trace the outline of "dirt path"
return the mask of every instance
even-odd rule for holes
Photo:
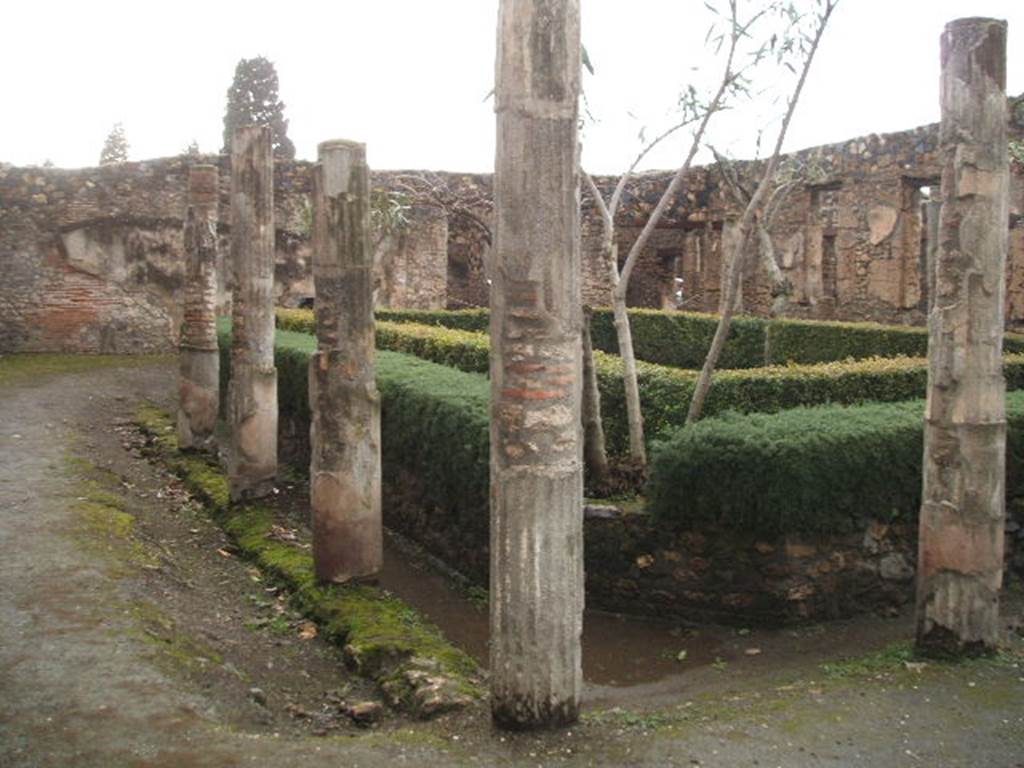
[[[590,709],[581,726],[558,734],[508,736],[491,731],[485,706],[428,724],[410,723],[390,714],[368,732],[345,715],[347,705],[375,700],[374,691],[346,674],[337,650],[319,640],[276,591],[234,555],[227,540],[186,497],[175,480],[139,456],[127,423],[136,403],[145,398],[169,405],[174,365],[159,361],[37,377],[9,377],[0,387],[0,766],[485,765],[884,766],[1024,766],[1024,667],[1012,658],[953,667],[907,667],[897,653],[875,655],[824,674],[819,662],[835,639],[826,632],[801,665],[773,666],[769,657],[705,667],[666,689],[625,697],[621,708]],[[644,708],[645,696],[658,708]]]
[[[387,755],[417,753],[417,744],[373,745],[348,738],[342,745],[327,736],[353,736],[358,729],[342,711],[341,703],[373,700],[374,691],[346,674],[337,649],[308,636],[309,630],[256,574],[233,556],[223,535],[198,512],[183,527],[175,481],[131,453],[125,423],[140,398],[166,400],[171,369],[166,363],[124,370],[108,369],[17,383],[0,389],[0,742],[0,765],[72,766],[265,764],[275,755],[314,765],[337,765],[339,756],[371,766]],[[132,536],[126,536],[123,513],[134,516]]]

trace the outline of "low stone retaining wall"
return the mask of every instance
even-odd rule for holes
[[[708,621],[744,625],[785,625],[846,617],[869,612],[890,613],[913,600],[917,542],[916,529],[865,517],[859,530],[844,535],[817,539],[789,536],[767,540],[712,528],[667,535],[646,513],[626,511],[616,506],[591,504],[584,509],[586,605],[590,609],[684,621]],[[448,510],[423,506],[423,482],[403,467],[385,462],[383,467],[384,525],[410,538],[475,583],[488,585],[489,514],[485,508],[470,520],[457,518]],[[1024,578],[1024,498],[1009,503],[1006,542],[1007,578]],[[282,418],[279,439],[284,459],[299,466],[308,464],[308,427]]]

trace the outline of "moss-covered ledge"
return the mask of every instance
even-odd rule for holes
[[[376,587],[364,585],[340,586],[318,584],[314,576],[312,557],[308,550],[272,537],[273,517],[271,511],[258,505],[231,504],[226,477],[220,468],[204,455],[181,452],[170,416],[158,408],[144,404],[136,413],[135,422],[150,439],[150,452],[184,480],[187,486],[204,501],[215,520],[232,537],[243,554],[292,591],[295,605],[319,625],[324,636],[343,647],[347,661],[361,674],[377,682],[391,706],[423,719],[466,706],[483,695],[479,667],[468,655],[451,645],[436,627],[425,622],[411,607]]]

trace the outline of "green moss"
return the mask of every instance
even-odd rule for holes
[[[258,505],[235,505],[230,503],[228,484],[219,468],[201,456],[178,452],[169,417],[152,406],[145,406],[137,412],[136,423],[154,438],[156,452],[183,478],[187,485],[211,506],[218,521],[244,554],[272,576],[289,587],[297,607],[320,624],[326,637],[344,646],[347,654],[360,671],[374,679],[383,687],[403,680],[407,666],[415,660],[426,660],[443,675],[454,682],[459,692],[475,698],[483,695],[477,680],[480,670],[467,654],[449,644],[438,628],[426,622],[405,603],[377,588],[363,585],[319,585],[316,580],[310,551],[296,544],[283,542],[270,537],[274,519],[273,511]]]
[[[177,630],[175,623],[154,604],[141,601],[130,606],[130,613],[140,627],[139,636],[158,651],[160,656],[177,666],[189,669],[201,669],[210,664],[219,665],[225,660],[220,653],[198,640]]]
[[[130,537],[134,527],[134,516],[110,506],[89,501],[83,501],[76,504],[75,508],[90,528],[103,535],[123,539]]]
[[[889,645],[878,651],[861,657],[823,664],[822,669],[827,678],[838,678],[861,677],[890,673],[903,670],[906,662],[913,661],[914,655],[912,644],[908,641],[900,641]]]
[[[94,553],[110,556],[121,566],[155,566],[160,561],[149,547],[134,537],[135,516],[126,511],[125,499],[116,491],[119,480],[115,473],[95,465],[80,457],[70,456],[65,459],[65,471],[74,478],[71,492],[74,499],[71,507],[75,514],[74,530],[80,543]]]

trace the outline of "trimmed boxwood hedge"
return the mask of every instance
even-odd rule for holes
[[[630,309],[629,315],[635,355],[639,360],[682,368],[701,368],[718,325],[718,317],[712,314],[671,312],[646,309]],[[719,361],[719,367],[723,369],[752,368],[764,365],[765,333],[765,320],[751,317],[735,317],[733,321]],[[612,309],[594,309],[591,327],[594,348],[617,355],[619,351]]]
[[[713,524],[765,537],[788,533],[831,534],[849,531],[866,515],[913,520],[920,501],[923,400],[902,403],[798,408],[775,414],[726,414],[674,432],[653,447],[648,506],[667,532]],[[488,522],[489,446],[489,383],[483,375],[465,372],[400,353],[380,351],[377,357],[377,381],[382,401],[382,450],[386,484],[395,480],[388,473],[399,467],[422,480],[420,504],[442,508],[458,522],[460,534],[486,541]],[[308,362],[316,341],[309,335],[278,330],[275,345],[281,415],[308,426]],[[1024,496],[1024,394],[1008,395],[1008,495]],[[228,376],[229,331],[226,324],[221,327],[222,376]]]
[[[919,327],[861,323],[737,317],[733,321],[718,369],[754,368],[794,363],[808,364],[879,357],[924,357],[927,353],[927,329]],[[639,360],[682,368],[701,368],[719,318],[711,314],[630,308],[629,313],[636,355]],[[379,321],[435,325],[461,330],[487,332],[490,312],[486,309],[452,311],[400,310],[377,310],[376,316]],[[595,309],[592,323],[592,333],[595,349],[618,355],[618,346],[611,309]],[[313,316],[310,310],[278,310],[279,327],[313,333]],[[1006,353],[1024,353],[1024,335],[1007,333],[1003,342]]]
[[[411,323],[425,325],[435,325],[464,331],[487,332],[489,327],[489,310],[485,308],[475,309],[445,310],[413,310],[379,309],[375,311],[375,317],[380,321],[400,323]]]
[[[440,507],[456,517],[465,535],[480,535],[486,540],[488,521],[489,456],[489,383],[487,378],[397,352],[377,351],[377,384],[382,404],[381,435],[383,464],[402,467],[423,481],[423,505]],[[291,419],[305,432],[309,426],[308,379],[309,358],[316,348],[316,338],[306,334],[278,329],[275,336],[275,362],[278,372],[278,396],[280,417]],[[222,382],[229,376],[230,325],[222,321],[220,328],[221,370]]]
[[[927,369],[925,360],[905,358],[879,358],[862,361],[799,366],[795,365],[720,371],[716,375],[705,406],[706,417],[731,410],[741,412],[774,412],[800,406],[900,401],[925,395]],[[468,372],[487,373],[489,364],[489,340],[486,335],[433,326],[377,322],[377,348],[403,352]],[[638,362],[638,381],[648,440],[684,422],[697,377],[694,371]],[[624,455],[628,448],[628,427],[620,358],[597,352],[595,360],[602,399],[602,416],[609,452]],[[1024,356],[1008,356],[1005,369],[1008,389],[1024,388]],[[313,320],[309,311],[286,321],[291,328],[312,330]]]
[[[921,496],[924,400],[901,403],[797,408],[774,414],[728,414],[677,430],[652,448],[647,503],[659,526],[669,532],[712,526],[753,531],[766,537],[795,533],[831,535],[858,530],[869,516],[912,523],[917,517]],[[1007,441],[1008,497],[1021,496],[1020,454],[1024,447],[1024,391],[1007,396],[1008,426]]]

